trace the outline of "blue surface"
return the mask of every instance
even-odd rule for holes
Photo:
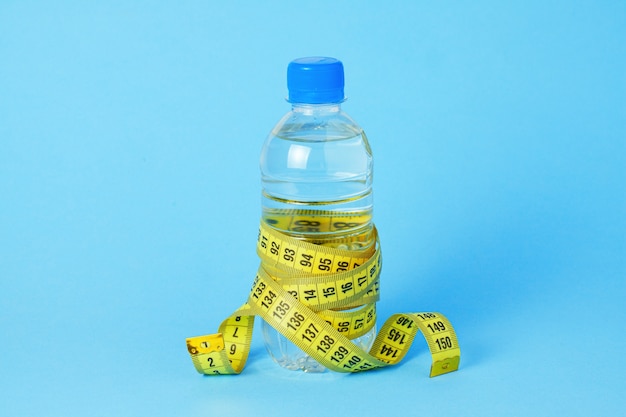
[[[415,2],[253,2],[3,1],[0,11],[0,416],[137,416],[360,415],[625,416],[626,144],[626,4],[617,1]],[[269,361],[257,332],[248,366],[240,376],[213,378],[197,375],[185,349],[184,337],[214,332],[223,318],[243,303],[258,263],[254,249],[260,210],[258,156],[266,134],[287,109],[285,74],[289,60],[310,54],[341,58],[345,66],[347,101],[343,108],[365,127],[375,153],[375,217],[385,252],[380,322],[394,312],[435,310],[445,313],[455,325],[462,348],[461,370],[429,380],[425,342],[417,342],[402,365],[389,369],[356,375],[308,375],[282,370]]]

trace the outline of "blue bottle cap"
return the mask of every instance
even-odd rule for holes
[[[287,81],[289,93],[288,101],[292,103],[320,104],[333,103],[339,103],[344,101],[344,75],[343,64],[338,59],[327,57],[306,57],[293,60],[288,66],[287,77]]]

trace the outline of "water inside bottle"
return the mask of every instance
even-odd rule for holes
[[[341,131],[334,126],[308,128],[302,125],[295,126],[285,125],[267,141],[261,156],[263,220],[270,226],[297,239],[321,245],[348,250],[359,250],[375,245],[372,218],[373,197],[371,188],[372,180],[372,154],[364,133],[350,124],[341,124]],[[264,322],[262,326],[267,349],[274,360],[284,368],[309,372],[321,372],[326,369],[270,326]],[[277,214],[289,210],[305,210],[314,213],[318,212],[351,213],[359,216],[360,221],[356,223],[345,223],[332,232],[316,230],[315,224],[303,224],[287,229],[277,227],[271,220]],[[376,326],[353,342],[367,351],[375,340]]]

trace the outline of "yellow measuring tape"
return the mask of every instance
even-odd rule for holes
[[[220,324],[217,334],[187,338],[187,348],[197,372],[208,375],[237,374],[244,369],[251,343],[255,316],[259,316],[310,356],[329,369],[340,372],[356,372],[384,367],[400,362],[410,347],[416,334],[421,330],[432,356],[431,377],[458,370],[460,350],[455,332],[450,322],[441,313],[429,312],[395,314],[388,319],[381,328],[370,350],[366,352],[350,341],[368,332],[376,322],[376,302],[379,298],[380,276],[382,257],[375,227],[368,235],[361,234],[327,246],[299,240],[268,226],[268,223],[283,230],[323,232],[332,232],[366,223],[369,217],[358,213],[346,213],[340,214],[316,211],[276,211],[273,215],[264,217],[259,230],[256,249],[261,261],[246,303]],[[377,243],[359,248],[359,242],[373,240]],[[349,242],[354,249],[346,249]]]

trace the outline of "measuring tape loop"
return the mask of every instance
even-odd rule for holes
[[[258,271],[256,281],[262,278],[266,282],[272,282],[301,303],[306,309],[315,313],[341,332],[346,332],[352,335],[362,335],[374,325],[375,319],[375,308],[370,307],[378,300],[378,280],[373,281],[368,287],[363,284],[362,294],[356,293],[356,296],[346,295],[343,301],[337,301],[319,302],[314,300],[325,297],[331,294],[326,285],[319,290],[315,289],[321,287],[303,287],[307,289],[299,293],[297,288],[289,285],[282,285],[272,277],[261,267]],[[260,302],[260,306],[271,305],[276,292],[270,291]],[[257,286],[250,296],[251,300],[261,296],[260,290]],[[342,310],[336,311],[328,309],[337,305],[342,306]],[[363,325],[367,326],[366,331],[362,330]],[[336,292],[332,292],[332,296],[337,296]],[[364,316],[367,320],[363,321]]]
[[[368,368],[384,366],[385,364],[371,357],[369,362],[363,362],[368,354],[354,344],[346,337],[330,326],[326,321],[316,314],[310,314],[306,306],[293,297],[274,281],[259,276],[248,302],[253,311],[310,356],[326,367],[339,372],[350,372],[352,367],[348,362],[351,358],[353,363],[359,363],[359,367],[363,365]]]
[[[280,267],[284,270],[293,270],[307,274],[324,274],[345,271],[359,267],[370,259],[375,249],[371,247],[361,250],[348,250],[318,245],[298,240],[276,231],[262,223],[260,227],[257,242],[257,252],[263,263],[269,266]]]
[[[377,301],[379,294],[379,278],[380,252],[375,257],[371,258],[372,262],[368,262],[354,270],[317,277],[307,276],[289,279],[280,279],[274,273],[270,273],[262,266],[263,273],[271,277],[291,294],[314,311],[339,308],[349,308],[365,304],[363,299],[368,298],[368,302]]]
[[[458,370],[460,358],[460,348],[452,325],[442,314],[429,312],[395,314],[386,320],[368,353],[351,341],[367,333],[376,323],[376,303],[380,294],[380,272],[382,268],[382,255],[376,229],[372,227],[361,234],[331,240],[331,245],[320,245],[300,240],[274,229],[267,224],[295,232],[334,232],[367,224],[372,216],[347,212],[341,214],[318,211],[295,211],[275,210],[261,222],[257,242],[257,251],[261,262],[246,303],[221,323],[217,334],[187,338],[187,349],[198,372],[209,375],[241,373],[245,365],[251,342],[255,316],[259,316],[306,353],[328,369],[340,372],[356,372],[388,366],[401,362],[419,331],[424,335],[432,358],[430,377]]]
[[[263,215],[263,223],[269,225],[275,229],[291,231],[298,234],[311,232],[320,233],[330,233],[352,229],[366,225],[371,221],[372,215],[370,210],[359,212],[343,212],[333,211],[311,210],[270,209]],[[344,240],[343,237],[336,241]],[[350,242],[355,241],[351,237]]]
[[[349,339],[354,339],[362,336],[368,332],[375,325],[376,311],[376,305],[374,301],[365,305],[352,310],[347,311],[325,310],[316,314],[325,321],[332,327]]]

